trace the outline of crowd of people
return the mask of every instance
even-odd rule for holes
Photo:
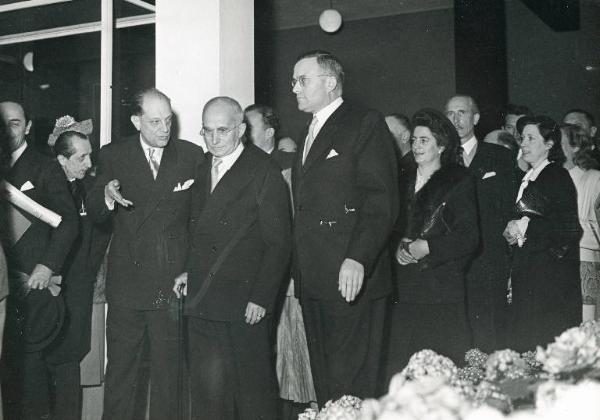
[[[345,74],[340,60],[326,51],[310,51],[298,57],[290,81],[300,111],[312,116],[296,141],[279,137],[279,121],[272,107],[253,104],[244,110],[234,98],[211,98],[202,109],[202,136],[208,149],[172,137],[173,113],[169,96],[155,88],[144,89],[134,97],[131,121],[139,134],[102,146],[96,163],[91,161],[91,122],[60,117],[48,141],[54,156],[46,156],[26,141],[32,123],[22,103],[1,101],[0,175],[17,190],[61,218],[56,227],[3,199],[1,236],[6,259],[0,259],[0,312],[6,315],[2,376],[4,413],[7,419],[81,419],[81,361],[90,349],[92,309],[98,271],[105,271],[107,360],[102,419],[134,419],[140,398],[147,399],[149,419],[281,419],[294,403],[319,405],[348,393],[362,398],[382,395],[391,376],[403,369],[412,354],[427,347],[461,364],[465,351],[475,346],[486,352],[508,347],[524,352],[549,342],[564,329],[600,316],[600,157],[593,115],[581,109],[567,110],[562,122],[535,115],[525,106],[507,105],[504,121],[481,142],[474,133],[481,114],[474,96],[457,94],[438,107],[419,110],[411,119],[399,113],[386,116],[344,99]],[[149,384],[139,378],[146,357],[150,367]]]

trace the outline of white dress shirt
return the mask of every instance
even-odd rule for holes
[[[218,158],[221,160],[221,164],[219,165],[218,176],[218,180],[213,184],[215,185],[221,180],[226,172],[230,170],[240,156],[244,149],[244,146],[242,142],[240,142],[234,151],[228,155]],[[213,157],[213,163],[217,157]]]

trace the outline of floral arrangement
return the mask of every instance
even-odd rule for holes
[[[321,411],[318,411],[312,408],[307,409],[305,412],[300,414],[298,418],[300,420],[349,420],[358,419],[360,414],[363,402],[357,397],[345,395],[334,402],[330,401],[327,402]]]
[[[469,350],[465,355],[466,365],[460,369],[449,359],[430,350],[423,350],[414,354],[404,370],[393,377],[390,383],[388,393],[379,399],[370,399],[363,401],[355,397],[346,396],[335,402],[328,402],[320,412],[309,409],[299,416],[299,420],[411,420],[415,419],[466,420],[561,420],[568,417],[584,420],[600,420],[600,322],[589,321],[577,327],[566,330],[545,348],[520,354],[510,349],[500,350],[488,355],[478,349]]]
[[[538,346],[537,351],[537,359],[542,365],[543,370],[547,372],[554,377],[584,373],[589,370],[596,368],[600,360],[600,341],[595,333],[596,325],[583,325],[585,326],[571,328],[565,331],[552,343],[545,349]]]
[[[400,374],[399,379],[406,380],[412,380],[427,376],[440,376],[448,380],[454,378],[457,374],[458,370],[455,364],[447,357],[439,355],[432,350],[426,349],[413,354],[404,370]]]

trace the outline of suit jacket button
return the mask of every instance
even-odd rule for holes
[[[212,246],[211,249],[214,253],[215,252],[217,251],[217,247],[216,246]]]
[[[209,275],[212,279],[215,275],[215,273],[214,272],[210,272]]]

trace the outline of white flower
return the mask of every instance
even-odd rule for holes
[[[538,346],[536,359],[543,365],[543,370],[551,374],[556,375],[563,373],[567,373],[588,368],[597,363],[600,358],[600,351],[597,338],[592,328],[585,328],[574,327],[565,331],[550,344],[546,350]]]

